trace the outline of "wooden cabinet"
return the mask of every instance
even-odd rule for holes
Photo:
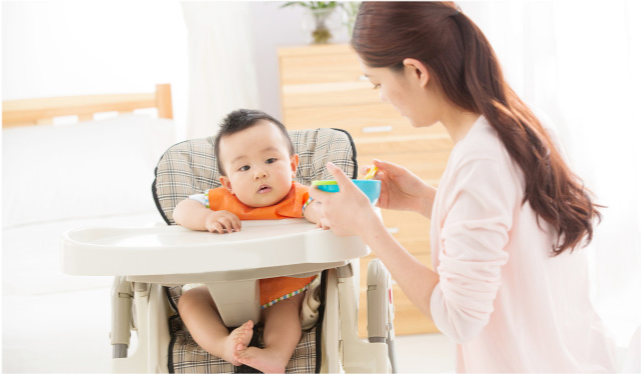
[[[443,172],[453,144],[441,124],[426,128],[413,128],[407,119],[401,116],[389,105],[380,101],[378,90],[364,77],[356,53],[347,45],[324,45],[320,46],[286,47],[278,49],[279,58],[283,123],[290,129],[305,129],[323,127],[347,129],[354,139],[357,150],[359,165],[371,164],[374,158],[390,161],[407,167],[428,183],[437,185]],[[383,210],[382,215],[387,228],[402,245],[422,262],[431,267],[429,236],[429,220],[415,213]],[[432,322],[428,319],[410,302],[398,285],[394,284],[393,297],[396,311],[395,330],[398,335],[437,331]],[[361,288],[359,330],[361,336],[366,336],[366,276],[367,264],[375,255],[371,255],[361,260]]]

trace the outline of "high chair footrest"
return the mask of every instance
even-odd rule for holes
[[[258,280],[249,280],[245,281],[238,281],[231,283],[221,283],[207,286],[216,304],[220,316],[224,324],[229,327],[234,327],[239,326],[251,319],[256,325],[259,321],[260,311]]]

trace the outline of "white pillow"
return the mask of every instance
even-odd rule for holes
[[[49,126],[33,126],[3,130],[3,190],[3,227],[76,218],[150,212],[155,210],[151,189],[156,164],[163,152],[175,142],[173,121],[138,115],[128,115],[109,119],[83,122],[69,125]]]

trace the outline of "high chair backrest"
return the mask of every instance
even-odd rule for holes
[[[153,196],[160,213],[166,222],[171,225],[175,224],[173,217],[173,210],[178,203],[193,194],[203,193],[208,189],[221,186],[214,150],[214,136],[205,138],[190,140],[173,145],[162,156],[155,170],[155,179],[152,186]],[[295,181],[308,186],[315,180],[333,179],[324,166],[330,161],[336,165],[352,178],[356,178],[357,172],[356,150],[351,136],[344,130],[322,128],[310,130],[293,130],[289,131],[295,151],[299,156],[299,164],[296,174]]]

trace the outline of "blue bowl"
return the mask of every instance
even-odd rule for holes
[[[372,205],[376,204],[380,195],[381,189],[381,181],[377,180],[367,179],[369,180],[361,179],[355,179],[351,181],[363,192],[369,199]],[[319,181],[313,181],[311,186],[315,186],[320,190],[328,192],[339,192],[339,186],[335,180],[321,180]]]

